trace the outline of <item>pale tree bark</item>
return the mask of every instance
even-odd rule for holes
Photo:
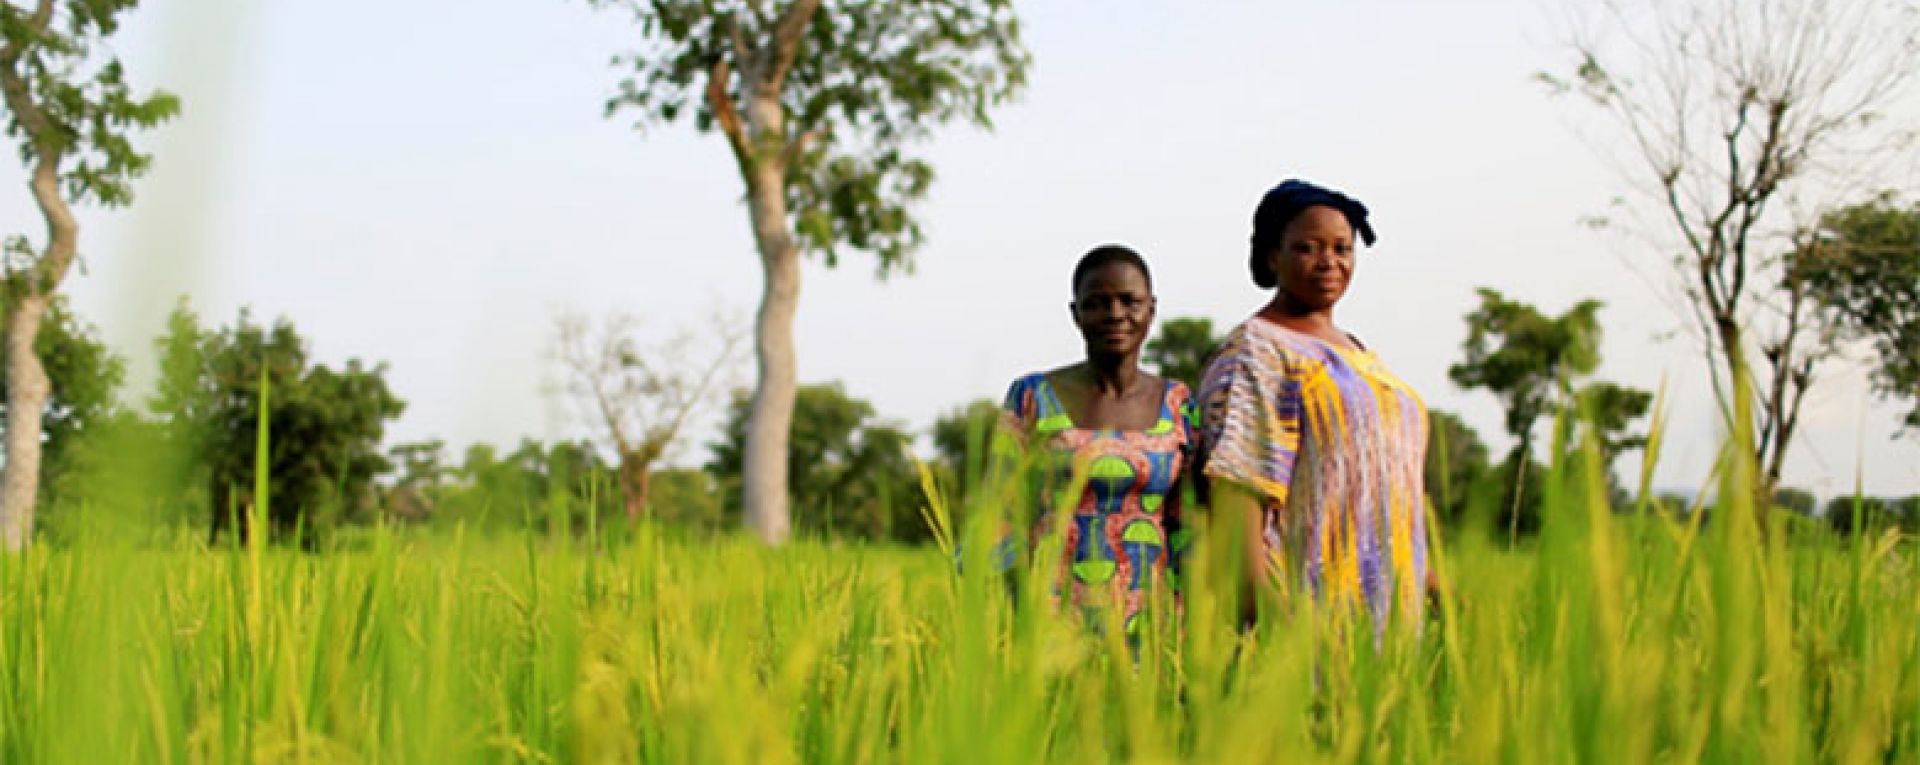
[[[768,544],[783,544],[790,536],[792,524],[789,492],[788,450],[797,388],[796,356],[793,329],[801,282],[800,254],[789,216],[786,175],[793,152],[805,145],[805,137],[788,137],[781,91],[806,31],[819,7],[819,0],[799,0],[785,8],[764,45],[756,46],[735,27],[730,30],[743,103],[736,105],[729,90],[731,72],[725,59],[715,64],[709,75],[707,94],[717,124],[730,143],[747,188],[748,211],[764,273],[763,292],[755,323],[756,385],[749,411],[743,457],[743,514],[746,527]]]
[[[5,342],[7,383],[8,387],[4,471],[0,471],[0,529],[7,551],[19,551],[27,545],[33,533],[41,451],[42,414],[51,393],[49,380],[32,346],[48,302],[43,296],[29,295],[10,302]]]
[[[11,552],[28,546],[33,534],[40,474],[44,414],[52,386],[33,345],[51,298],[65,276],[77,252],[78,224],[60,189],[59,167],[65,155],[51,120],[33,99],[29,86],[18,69],[21,52],[11,45],[0,53],[0,90],[9,109],[37,151],[28,186],[46,224],[47,244],[30,265],[7,273],[7,328],[4,345],[8,391],[4,469],[0,469],[0,541]],[[44,30],[52,18],[52,0],[41,0],[28,24]]]
[[[40,473],[44,414],[52,387],[33,344],[53,293],[65,275],[77,249],[78,226],[71,210],[60,194],[57,171],[59,154],[47,153],[37,163],[30,186],[47,224],[48,243],[35,264],[22,274],[8,274],[13,294],[9,296],[5,345],[8,392],[6,427],[6,465],[0,472],[0,533],[8,550],[21,550],[32,538]],[[11,76],[0,74],[0,84],[7,84],[9,104],[12,108]]]
[[[742,337],[733,319],[717,313],[698,333],[687,332],[657,344],[643,345],[635,339],[633,318],[622,313],[608,317],[597,333],[583,316],[561,314],[556,324],[557,356],[570,378],[566,389],[588,408],[586,419],[600,427],[617,460],[617,475],[624,498],[623,509],[630,519],[638,520],[648,512],[651,470],[664,459],[691,417],[710,399],[733,365]],[[702,337],[718,343],[710,358],[695,365],[693,349]]]
[[[797,378],[793,325],[798,305],[801,275],[799,253],[788,228],[784,195],[778,180],[763,177],[749,195],[749,206],[764,272],[764,291],[756,319],[755,337],[757,384],[750,406],[743,460],[743,493],[745,520],[748,528],[769,544],[782,544],[790,536],[791,522],[788,489],[788,445],[796,398]]]

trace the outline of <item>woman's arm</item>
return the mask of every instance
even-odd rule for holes
[[[1209,548],[1216,561],[1212,572],[1217,582],[1231,588],[1229,602],[1237,605],[1241,626],[1249,627],[1256,622],[1262,601],[1278,603],[1279,595],[1274,578],[1267,569],[1268,554],[1264,537],[1264,507],[1260,496],[1247,487],[1231,481],[1215,480],[1211,486],[1212,499]]]

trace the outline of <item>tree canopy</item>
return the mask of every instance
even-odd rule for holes
[[[938,125],[957,119],[990,126],[990,108],[1014,96],[1024,85],[1028,60],[1010,0],[924,0],[760,2],[753,0],[591,0],[596,5],[630,10],[652,46],[616,58],[616,65],[631,72],[605,107],[610,115],[634,113],[641,124],[689,119],[702,132],[720,130],[744,165],[780,165],[794,232],[802,248],[836,264],[843,248],[874,253],[881,273],[908,266],[924,232],[909,208],[927,193],[935,171],[911,149]],[[747,112],[767,100],[779,117],[758,123]]]
[[[1839,208],[1822,215],[1818,227],[1789,254],[1788,278],[1800,281],[1816,303],[1831,315],[1841,335],[1868,343],[1873,348],[1870,377],[1873,388],[1882,396],[1905,400],[1910,407],[1903,420],[1903,431],[1920,434],[1920,203],[1902,207],[1887,195],[1866,203]]]
[[[929,190],[935,172],[915,146],[938,126],[958,120],[988,127],[990,108],[1012,98],[1023,86],[1029,59],[1009,0],[593,0],[595,5],[632,11],[646,44],[641,50],[615,59],[630,74],[607,105],[608,114],[637,113],[641,125],[690,118],[699,131],[718,131],[727,141],[744,184],[748,216],[765,277],[755,333],[758,378],[747,411],[742,480],[745,524],[769,544],[784,541],[791,526],[788,446],[796,405],[797,367],[792,332],[801,281],[798,261],[803,251],[819,254],[833,267],[844,249],[873,253],[879,276],[908,267],[925,234],[912,208]]]
[[[1442,410],[1429,410],[1429,430],[1424,477],[1425,486],[1439,516],[1443,520],[1454,521],[1464,517],[1478,493],[1499,482],[1490,464],[1488,449],[1475,432],[1458,415]]]
[[[1602,381],[1578,384],[1598,367],[1601,331],[1597,316],[1602,304],[1596,300],[1583,300],[1559,316],[1548,316],[1529,304],[1509,299],[1493,289],[1481,288],[1481,305],[1467,316],[1468,336],[1463,344],[1464,360],[1449,367],[1449,377],[1464,389],[1485,388],[1502,399],[1507,432],[1517,440],[1507,459],[1509,475],[1504,506],[1510,537],[1518,533],[1529,508],[1538,507],[1539,468],[1532,463],[1534,432],[1540,418],[1566,414],[1575,429],[1587,429],[1599,444],[1607,482],[1612,485],[1610,465],[1617,453],[1644,444],[1644,437],[1626,433],[1633,421],[1646,414],[1653,396],[1645,391]]]
[[[133,147],[131,133],[157,125],[178,113],[178,100],[163,91],[136,97],[123,66],[106,40],[118,30],[120,15],[136,6],[135,0],[37,0],[29,5],[0,2],[0,103],[4,103],[6,134],[17,142],[20,159],[28,170],[28,189],[45,223],[45,239],[36,247],[25,235],[8,235],[0,245],[0,305],[4,305],[7,332],[3,344],[9,401],[5,432],[6,462],[0,472],[0,539],[8,549],[20,549],[32,538],[42,470],[43,414],[53,386],[37,352],[40,323],[79,254],[80,223],[71,206],[91,202],[111,209],[131,202],[131,181],[146,172],[152,158]]]
[[[169,316],[168,333],[159,340],[163,374],[151,407],[173,430],[179,446],[198,456],[200,477],[207,482],[213,533],[217,534],[235,516],[244,524],[251,504],[263,377],[268,387],[269,468],[273,491],[267,510],[274,534],[301,530],[307,543],[345,515],[368,508],[373,500],[373,479],[391,468],[380,448],[386,422],[398,417],[405,405],[387,389],[385,365],[368,366],[353,358],[338,371],[310,360],[306,343],[287,319],[262,327],[243,309],[232,326],[203,330],[198,317],[183,303]]]
[[[1199,379],[1206,363],[1220,343],[1221,338],[1215,336],[1211,320],[1204,317],[1175,317],[1162,322],[1158,334],[1147,343],[1143,355],[1143,360],[1153,365],[1162,377],[1185,383],[1193,393],[1198,393]]]

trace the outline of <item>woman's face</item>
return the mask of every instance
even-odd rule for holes
[[[1281,245],[1267,255],[1276,278],[1278,287],[1300,306],[1315,311],[1329,310],[1342,298],[1350,283],[1354,268],[1354,243],[1352,226],[1343,214],[1331,207],[1316,205],[1307,208],[1293,218],[1284,230]]]
[[[1070,305],[1071,314],[1083,337],[1089,355],[1124,356],[1136,353],[1146,341],[1155,312],[1155,301],[1145,275],[1132,264],[1116,262],[1103,265],[1087,273],[1076,286],[1074,302]]]

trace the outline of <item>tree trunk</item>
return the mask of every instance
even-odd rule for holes
[[[1772,487],[1767,475],[1777,475],[1778,468],[1759,445],[1755,430],[1754,388],[1751,368],[1747,365],[1743,334],[1737,318],[1726,312],[1714,317],[1729,375],[1729,390],[1734,399],[1728,408],[1735,420],[1729,423],[1730,436],[1735,446],[1733,458],[1746,461],[1744,465],[1728,467],[1738,476],[1744,476],[1751,496],[1751,509],[1757,533],[1764,539],[1767,534]],[[1777,453],[1784,458],[1786,443],[1776,440]],[[1719,500],[1723,507],[1732,499],[1723,495]],[[1773,435],[1776,439],[1783,435],[1776,431]]]
[[[638,520],[647,514],[650,490],[651,465],[649,460],[643,460],[637,454],[622,453],[619,472],[624,502],[624,510],[629,520]]]
[[[77,252],[78,224],[60,191],[58,168],[62,158],[61,152],[42,146],[28,186],[46,221],[48,244],[35,263],[23,273],[7,273],[11,300],[4,344],[8,394],[5,441],[7,462],[0,472],[0,541],[9,552],[23,549],[32,539],[41,461],[44,410],[51,395],[51,384],[34,346],[38,330],[50,302]],[[8,106],[18,112],[25,111],[17,77],[3,77],[0,82],[6,86]]]
[[[743,472],[745,526],[768,544],[780,545],[788,539],[791,527],[788,487],[788,447],[797,386],[796,357],[792,331],[799,298],[800,278],[799,252],[789,227],[784,189],[784,167],[775,161],[757,164],[748,180],[748,207],[764,271],[763,293],[756,320],[755,336],[757,378],[747,424]]]
[[[0,471],[0,533],[9,552],[23,549],[32,537],[40,467],[43,412],[51,393],[51,384],[33,346],[49,301],[45,296],[29,294],[21,297],[9,307],[4,343],[6,356],[5,373],[8,387],[4,471]]]

